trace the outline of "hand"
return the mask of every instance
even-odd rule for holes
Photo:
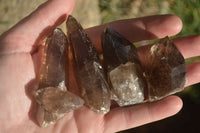
[[[34,12],[0,37],[0,119],[0,131],[8,133],[18,132],[23,133],[43,133],[47,132],[60,133],[76,132],[91,133],[97,132],[102,133],[108,133],[135,127],[158,120],[174,115],[181,109],[182,105],[181,99],[175,96],[170,96],[159,101],[144,104],[134,105],[130,107],[119,108],[114,108],[107,115],[98,114],[94,112],[86,107],[82,107],[67,114],[55,124],[45,129],[40,128],[35,122],[32,113],[35,107],[33,98],[29,93],[29,86],[31,82],[37,86],[38,82],[37,77],[41,63],[42,54],[42,40],[58,25],[63,22],[73,9],[75,2],[72,0],[51,0],[41,6]],[[134,42],[143,40],[156,39],[177,34],[182,29],[182,22],[178,17],[171,15],[158,15],[148,17],[125,20],[118,21],[110,23],[111,26],[120,33],[131,41]],[[191,37],[186,37],[174,39],[175,43],[185,58],[200,56],[200,36],[189,36]],[[187,65],[188,77],[188,82],[186,86],[200,82],[200,63]],[[103,25],[85,30],[88,34],[98,51],[101,52],[100,36],[104,28]],[[145,55],[145,49],[149,46],[139,47],[139,55]]]

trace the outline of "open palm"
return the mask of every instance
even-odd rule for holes
[[[42,53],[42,41],[54,28],[65,20],[67,16],[73,9],[75,2],[74,0],[51,0],[38,8],[38,9],[0,37],[0,121],[0,132],[13,133],[11,132],[28,133],[41,133],[45,132],[62,133],[74,133],[78,132],[89,133],[101,133],[114,132],[142,125],[147,123],[165,118],[175,114],[181,109],[182,105],[181,99],[175,96],[170,96],[162,100],[151,103],[136,105],[129,107],[120,108],[118,107],[114,108],[106,115],[96,113],[84,106],[67,114],[55,124],[45,129],[40,128],[37,124],[34,117],[35,104],[32,93],[38,84],[38,74],[41,63]],[[178,17],[171,15],[159,15],[155,16],[118,21],[108,24],[128,39],[133,42],[145,40],[161,38],[167,35],[172,36],[181,31],[182,23]],[[200,55],[200,36],[192,36],[188,37],[178,38],[173,40],[185,58],[187,58]],[[87,29],[86,31],[94,44],[99,54],[101,51],[100,37],[104,27],[103,25]],[[187,86],[196,83],[200,82],[200,63],[187,65],[188,77],[188,81]],[[139,56],[143,57],[148,46],[139,47]]]

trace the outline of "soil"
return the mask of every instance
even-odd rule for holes
[[[33,11],[40,5],[45,2],[47,1],[45,0],[35,0],[31,1],[27,0],[0,0],[0,35],[4,32],[6,31],[22,19],[28,15]],[[99,10],[98,5],[98,0],[77,0],[77,2],[74,10],[72,14],[73,16],[77,18],[77,20],[81,23],[84,28],[91,27],[97,25],[99,25],[101,21],[100,20]],[[65,32],[65,26],[64,24],[60,26]]]

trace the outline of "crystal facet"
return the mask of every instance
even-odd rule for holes
[[[65,113],[69,112],[83,105],[84,101],[82,99],[75,95],[67,91],[65,83],[65,71],[68,71],[66,62],[66,46],[67,40],[65,34],[59,29],[55,29],[52,34],[48,37],[45,45],[42,66],[40,75],[40,79],[39,88],[36,93],[35,97],[38,104],[37,115],[37,119],[41,127],[46,127],[56,122],[59,118],[63,117]]]
[[[184,58],[182,55],[171,40],[167,37],[164,38],[157,43],[152,46],[150,50],[149,57],[147,64],[146,73],[148,83],[149,93],[149,100],[152,101],[160,99],[169,95],[183,90],[186,82],[186,70]]]
[[[69,16],[66,24],[67,26],[67,31],[68,39],[72,48],[74,53],[75,67],[75,72],[76,78],[79,84],[80,90],[81,88],[82,95],[87,105],[88,106],[93,110],[97,112],[103,113],[107,113],[109,111],[110,107],[110,96],[109,87],[105,79],[104,71],[101,64],[100,60],[94,46],[81,26],[72,16]]]
[[[107,72],[108,80],[112,89],[111,94],[112,92],[112,98],[118,102],[119,106],[124,106],[143,102],[144,98],[144,94],[143,92],[146,84],[144,79],[140,61],[138,56],[136,47],[134,45],[111,28],[107,27],[104,34],[103,33],[102,40],[103,52],[106,70]]]

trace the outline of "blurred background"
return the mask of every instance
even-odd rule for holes
[[[76,17],[83,26],[85,28],[121,19],[124,19],[140,17],[159,14],[174,14],[178,16],[182,19],[183,23],[183,28],[180,34],[179,33],[176,37],[192,35],[196,34],[200,34],[200,0],[77,0],[77,3],[73,12],[72,15]],[[200,84],[195,84],[195,85],[188,87],[182,92],[177,94],[183,99],[184,104],[183,108],[179,113],[172,117],[139,127],[132,129],[119,132],[122,133],[182,133],[188,132],[191,133],[200,133],[200,126],[199,122],[200,118]],[[1,34],[17,23],[21,19],[26,16],[34,10],[41,4],[47,0],[35,0],[31,1],[27,0],[0,0],[0,34]],[[200,62],[200,57],[194,57],[186,60],[186,64],[188,64],[196,62]],[[65,31],[65,25],[59,26]],[[141,45],[138,41],[137,45]],[[152,42],[151,40],[146,42]]]

